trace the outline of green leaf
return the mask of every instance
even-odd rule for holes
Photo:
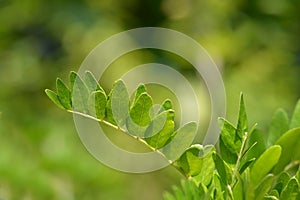
[[[107,101],[107,97],[106,96],[103,92],[104,91],[99,90],[99,91],[92,92],[89,98],[89,112],[90,114],[98,119],[102,119],[105,117],[105,113]]]
[[[124,126],[129,112],[129,103],[130,103],[129,99],[129,95],[126,87],[123,81],[121,80],[119,80],[115,82],[112,90],[111,99],[111,108],[114,120],[115,120],[117,125],[120,127]]]
[[[105,94],[104,90],[103,90],[94,76],[90,71],[86,71],[84,75],[84,81],[89,91],[89,93],[93,93],[92,92],[100,90],[101,91]]]
[[[221,134],[220,136],[225,146],[230,152],[234,154],[238,154],[240,150],[242,141],[241,140],[237,135],[236,132],[236,128],[230,123],[226,120],[222,118],[220,118],[219,123],[220,121],[221,130]]]
[[[277,200],[279,199],[275,196],[272,196],[268,195],[264,197],[264,200]]]
[[[291,121],[290,125],[290,129],[295,128],[296,128],[300,127],[300,99],[297,103],[296,107],[295,107],[293,115]]]
[[[243,95],[242,93],[240,96],[240,104],[239,115],[237,127],[237,134],[240,138],[241,139],[242,139],[245,133],[246,131],[247,133],[248,128],[248,124],[246,111],[245,106]]]
[[[131,108],[129,117],[126,122],[127,129],[129,132],[131,134],[142,138],[143,137],[146,130],[151,121],[150,114],[150,110],[153,104],[152,99],[147,93],[142,93],[138,98]]]
[[[57,94],[59,100],[61,104],[64,108],[69,110],[72,109],[71,96],[70,90],[68,88],[63,82],[61,79],[57,78],[56,82]]]
[[[257,129],[254,129],[249,135],[249,137],[247,141],[246,149],[245,154],[242,159],[247,161],[253,158],[254,158],[258,159],[263,153],[266,149],[265,144],[262,133]]]
[[[182,169],[184,173],[190,176],[194,176],[198,175],[201,171],[203,162],[203,160],[200,156],[199,158],[199,154],[201,147],[203,150],[203,146],[201,145],[192,145],[192,146],[188,148],[180,158],[176,162],[178,166]]]
[[[159,112],[159,113],[165,111],[165,110],[169,110],[173,109],[172,103],[171,100],[167,99],[162,103],[162,107],[160,111]]]
[[[241,174],[253,163],[256,159],[257,158],[253,158],[247,161],[242,165],[241,166],[239,169],[239,173]]]
[[[131,109],[130,110],[130,116],[133,121],[134,122],[138,125],[143,126],[148,126],[151,121],[150,114],[149,112],[153,104],[152,98],[146,93],[142,93],[133,105]]]
[[[104,120],[114,125],[117,125],[116,120],[115,122],[114,117],[112,111],[111,104],[111,100],[112,90],[111,90],[107,98],[106,110],[105,111],[105,116]]]
[[[64,109],[65,109],[61,104],[56,93],[51,90],[47,89],[46,88],[45,92],[52,102],[56,104],[59,108]]]
[[[175,127],[174,120],[174,111],[172,110],[168,110],[161,113],[155,117],[147,128],[145,132],[145,140],[148,144],[156,149],[159,149],[165,146],[170,140],[174,132],[174,125]]]
[[[298,169],[295,175],[295,177],[299,183],[300,179],[300,164],[298,168]]]
[[[287,185],[283,190],[280,196],[280,200],[297,200],[297,196],[299,195],[299,185],[298,181],[294,178],[290,179],[290,180]]]
[[[89,92],[85,84],[82,80],[79,75],[74,72],[71,72],[70,75],[70,80],[72,88],[72,102],[73,110],[75,110],[84,113],[88,113],[88,104]]]
[[[277,194],[281,194],[282,190],[285,188],[288,183],[290,179],[290,177],[288,173],[286,172],[282,172],[277,179],[277,181],[274,187],[274,189],[279,193]]]
[[[222,182],[226,185],[227,185],[231,184],[232,180],[232,173],[230,167],[222,160],[218,154],[214,153],[213,156],[214,163]]]
[[[144,84],[140,84],[137,89],[135,93],[135,95],[134,100],[132,105],[134,105],[135,104],[142,93],[146,93],[147,91],[147,90]]]
[[[268,135],[267,142],[268,146],[274,145],[277,140],[289,129],[289,121],[287,113],[282,109],[278,109],[275,113],[272,118],[270,129]]]
[[[277,174],[284,170],[285,166],[286,166],[291,162],[295,161],[300,160],[300,139],[299,141],[300,135],[300,128],[294,128],[296,129],[292,129],[282,135],[282,137],[280,137],[276,143],[276,144],[281,146],[282,148],[282,153],[279,161],[273,171],[276,175]]]
[[[271,170],[277,163],[280,157],[281,153],[281,147],[278,145],[274,145],[269,148],[257,159],[252,168],[250,174],[250,179],[253,185],[257,185]]]
[[[263,199],[264,197],[271,188],[274,178],[274,175],[270,174],[268,174],[259,184],[255,189],[255,199]]]
[[[279,198],[279,194],[277,190],[272,189],[269,193],[269,197],[270,196],[278,200]]]
[[[237,160],[237,156],[238,157],[236,153],[232,153],[226,146],[224,143],[222,138],[220,138],[219,143],[220,152],[222,159],[228,163],[233,164],[235,164]]]
[[[202,167],[198,175],[193,177],[193,179],[197,184],[198,185],[202,184],[206,186],[207,186],[211,183],[213,176],[215,167],[214,162],[212,155],[216,150],[215,150],[214,146],[210,145],[204,146],[203,148],[202,144],[199,153],[199,157],[201,158],[202,162]]]
[[[239,177],[233,189],[233,195],[234,199],[239,200],[245,199],[244,196],[244,190],[242,181]]]
[[[191,144],[192,143],[196,133],[197,129],[197,124],[194,122],[189,122],[177,130],[174,134],[173,138],[170,143],[163,148],[161,150],[164,155],[165,153],[166,158],[167,158],[172,161],[174,161],[178,159],[183,153]]]
[[[188,200],[205,199],[205,192],[203,188],[197,188],[197,187],[192,181],[184,180],[186,181],[181,181],[181,184],[182,188],[174,187],[173,188],[173,195],[169,193],[168,192],[164,194],[164,200],[183,200],[187,199]]]
[[[213,187],[214,188],[213,199],[223,199],[223,196],[225,199],[227,195],[228,196],[227,192],[227,188],[226,185],[224,185],[220,178],[217,174],[214,174],[213,178],[213,182],[211,187]]]

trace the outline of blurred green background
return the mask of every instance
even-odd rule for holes
[[[300,22],[300,0],[257,0],[249,1],[237,0],[225,1],[213,0],[209,1],[199,0],[129,0],[125,1],[111,0],[104,1],[94,0],[55,0],[51,1],[39,0],[0,0],[0,185],[0,199],[62,199],[66,200],[103,199],[120,199],[143,200],[161,199],[163,191],[170,189],[173,184],[178,184],[181,177],[172,167],[148,174],[138,175],[120,173],[101,164],[90,155],[81,143],[74,127],[72,116],[55,107],[47,98],[44,92],[45,87],[54,89],[57,75],[67,81],[69,70],[76,71],[85,57],[99,42],[120,31],[143,26],[160,26],[180,31],[199,41],[215,61],[223,75],[227,94],[227,118],[232,121],[236,120],[238,101],[240,90],[245,94],[250,123],[258,122],[260,129],[267,130],[272,114],[277,107],[285,107],[290,113],[300,95]],[[170,56],[153,52],[151,56],[141,53],[118,63],[139,63],[169,59],[166,63],[174,62]],[[175,61],[176,69],[187,76],[193,77],[193,67]],[[110,88],[115,76],[107,77],[103,83],[106,90]],[[122,71],[122,65],[117,66]]]

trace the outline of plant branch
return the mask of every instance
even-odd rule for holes
[[[127,135],[144,145],[152,151],[156,153],[162,157],[164,159],[172,166],[180,172],[184,177],[188,179],[190,177],[182,171],[174,162],[174,161],[169,160],[164,154],[155,148],[149,145],[145,140],[141,138],[128,133],[127,131],[113,124],[102,119],[99,119],[87,114],[72,110],[67,110],[67,112],[68,112],[82,116],[99,122],[109,126]]]

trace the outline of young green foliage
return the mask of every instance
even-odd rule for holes
[[[70,87],[58,78],[56,82],[56,92],[46,89],[47,96],[60,108],[89,118],[108,125],[124,133],[128,134],[165,158],[189,180],[182,181],[182,188],[174,187],[173,194],[166,193],[164,198],[168,200],[202,199],[235,200],[244,199],[248,200],[265,199],[295,200],[300,199],[299,181],[300,177],[300,100],[297,105],[290,122],[285,111],[279,109],[273,116],[269,133],[265,141],[262,133],[254,126],[248,131],[248,122],[243,94],[240,98],[238,121],[235,126],[224,118],[219,119],[221,131],[218,149],[211,145],[203,146],[197,143],[191,146],[197,127],[196,122],[190,122],[176,130],[174,121],[175,113],[170,100],[165,100],[158,111],[153,111],[153,99],[147,92],[145,85],[139,85],[131,102],[126,87],[122,80],[116,81],[108,96],[90,72],[85,72],[82,79],[76,72],[70,72]]]

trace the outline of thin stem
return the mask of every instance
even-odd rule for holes
[[[178,166],[176,166],[174,162],[170,160],[161,152],[155,148],[149,145],[146,141],[141,138],[128,133],[127,131],[113,124],[102,119],[99,119],[87,114],[76,111],[71,110],[67,110],[68,112],[82,116],[99,122],[109,126],[117,130],[118,130],[123,133],[130,136],[132,138],[136,140],[147,147],[152,151],[156,153],[166,160],[166,161],[181,173],[184,177],[188,179],[190,177],[182,171]]]
[[[245,132],[245,135],[243,136],[241,148],[239,152],[235,168],[234,169],[232,176],[232,184],[230,185],[231,189],[233,187],[235,182],[234,181],[235,178],[238,172],[238,170],[241,160],[245,146],[248,135],[248,132]]]

